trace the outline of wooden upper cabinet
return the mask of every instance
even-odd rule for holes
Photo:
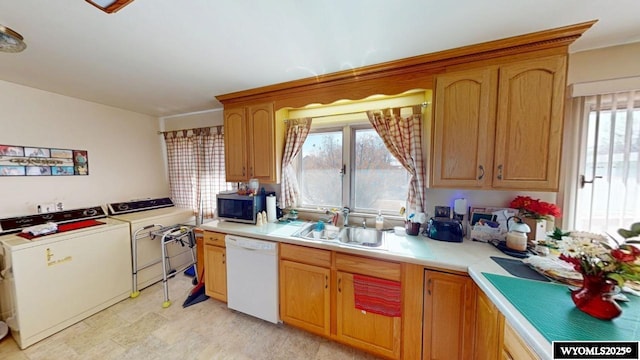
[[[501,66],[499,78],[499,88],[493,184],[493,188],[540,190],[557,191],[559,184],[559,174],[563,121],[563,106],[566,77],[566,56],[554,56],[545,58],[529,60]]]
[[[249,150],[249,170],[250,178],[256,178],[262,182],[275,182],[276,178],[275,159],[274,113],[273,104],[269,103],[249,107],[248,112]]]
[[[563,108],[566,71],[566,55],[554,55],[439,75],[436,79],[435,108],[433,127],[432,175],[430,181],[431,187],[491,189],[507,189],[537,191],[557,191],[559,184],[559,174],[563,121]]]
[[[497,75],[497,68],[489,68],[443,74],[436,77],[435,113],[433,133],[433,152],[431,186],[481,188],[490,183],[493,155],[493,137]]]
[[[272,183],[277,182],[278,177],[276,164],[278,160],[275,148],[275,131],[273,103],[265,103],[251,106],[225,109],[224,114],[226,180],[230,182],[246,181],[252,178],[256,178],[261,182]]]
[[[232,108],[224,111],[224,131],[225,153],[225,160],[226,180],[230,182],[245,181],[247,178],[247,166],[248,162],[247,151],[247,145],[246,114],[244,108]]]

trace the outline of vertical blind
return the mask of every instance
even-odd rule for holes
[[[609,94],[605,94],[585,97],[583,142],[585,146],[582,150],[583,168],[578,191],[576,213],[576,228],[581,230],[614,232],[621,227],[627,228],[634,222],[640,221],[640,91],[631,91]]]

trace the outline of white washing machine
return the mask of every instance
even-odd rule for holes
[[[72,210],[7,219],[0,219],[0,229],[1,233],[14,232],[0,237],[0,274],[2,319],[6,322],[19,347],[23,349],[130,296],[130,279],[131,259],[129,229],[126,223],[108,218],[100,206],[92,208]],[[22,229],[55,221],[59,232],[28,239],[19,235]]]
[[[131,272],[132,280],[131,293],[132,297],[137,296],[137,291],[162,280],[162,258],[161,239],[150,234],[151,231],[156,230],[160,227],[166,227],[181,224],[194,225],[195,218],[192,210],[183,208],[175,207],[172,201],[168,198],[159,198],[108,204],[109,217],[129,223],[129,232],[131,244],[136,243],[135,255],[135,266],[132,265]],[[192,261],[189,247],[179,243],[172,243],[167,245],[168,260],[170,272],[176,269],[181,269],[189,265]]]

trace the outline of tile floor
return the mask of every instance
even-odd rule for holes
[[[0,360],[41,360],[134,359],[138,360],[151,359],[185,360],[190,359],[206,360],[211,359],[355,359],[377,359],[377,357],[282,324],[276,325],[227,309],[226,304],[210,299],[183,309],[182,304],[192,287],[191,279],[181,274],[169,281],[170,287],[169,294],[173,304],[168,308],[162,309],[163,293],[161,282],[142,290],[138,298],[125,300],[31,346],[21,351],[10,335],[0,341]]]

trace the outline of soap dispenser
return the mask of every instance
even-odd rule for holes
[[[376,230],[381,231],[383,230],[384,226],[384,218],[381,212],[381,210],[379,210],[378,214],[375,220],[375,226]]]

